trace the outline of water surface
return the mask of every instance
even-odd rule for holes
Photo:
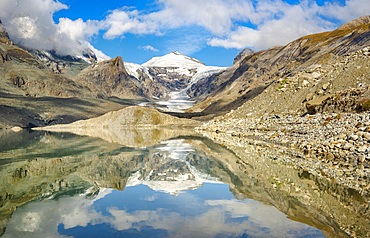
[[[356,204],[363,204],[365,200],[358,194],[350,195],[347,188],[311,176],[304,171],[295,170],[276,162],[274,152],[253,146],[249,149],[228,148],[191,132],[167,131],[160,130],[144,131],[126,129],[118,131],[111,138],[108,134],[92,137],[64,133],[30,132],[24,131],[17,133],[6,131],[0,132],[0,220],[2,237],[325,237],[347,237],[341,224],[353,220],[349,225],[364,229],[369,224],[367,218],[355,211]],[[338,194],[348,194],[344,201],[337,198]],[[345,218],[335,217],[335,212],[345,215]]]

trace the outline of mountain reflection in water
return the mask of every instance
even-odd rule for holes
[[[312,178],[303,171],[297,171],[269,159],[275,152],[252,147],[242,155],[237,148],[231,150],[204,137],[192,135],[193,131],[163,130],[145,131],[125,129],[117,131],[111,139],[109,132],[87,136],[82,136],[66,133],[29,132],[25,131],[17,133],[6,131],[0,132],[0,220],[2,237],[191,237],[324,237],[346,237],[343,226],[345,222],[363,232],[369,229],[368,217],[358,210],[367,200],[357,194],[348,196],[348,189],[319,178]],[[337,199],[338,195],[347,194],[346,199]],[[284,181],[289,178],[289,187]],[[341,216],[336,216],[335,212],[340,212]]]

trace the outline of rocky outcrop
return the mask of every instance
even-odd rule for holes
[[[33,115],[28,111],[23,109],[19,109],[12,107],[1,105],[0,106],[0,128],[12,128],[14,127],[29,128],[41,125],[35,120]]]
[[[109,60],[94,64],[86,68],[79,73],[74,79],[74,81],[87,87],[92,90],[94,94],[101,98],[105,98],[114,96],[120,98],[144,98],[148,92],[143,83],[138,81],[130,76],[125,69],[123,60],[121,57],[117,57],[117,58]]]
[[[8,53],[7,53],[0,49],[0,63],[5,63],[6,61],[10,61],[11,59]]]
[[[4,25],[3,27],[2,23],[0,19],[0,43],[8,45],[13,45],[13,43],[10,39],[8,34],[4,28]]]
[[[234,59],[233,65],[234,64],[235,64],[240,61],[244,59],[245,57],[253,54],[255,52],[252,49],[246,48],[242,50]]]

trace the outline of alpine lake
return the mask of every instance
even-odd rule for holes
[[[100,133],[95,136],[85,136],[68,133],[58,133],[23,130],[19,132],[0,130],[0,236],[5,237],[198,237],[330,237],[367,236],[370,229],[369,218],[361,211],[366,199],[355,190],[336,183],[329,179],[317,177],[302,169],[295,169],[279,160],[280,154],[275,150],[252,144],[248,147],[228,146],[220,144],[198,134],[194,130],[150,129],[143,130],[126,128],[113,132]]]

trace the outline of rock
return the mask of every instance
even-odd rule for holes
[[[350,136],[350,140],[351,139],[354,141],[358,140],[359,136],[354,134]]]
[[[310,83],[306,80],[303,80],[302,85],[303,86],[305,86],[309,84]]]
[[[313,79],[314,77],[315,79],[320,77],[321,75],[321,73],[317,72],[313,72],[312,75]]]
[[[344,150],[349,150],[354,146],[350,143],[346,143],[343,147]]]
[[[340,134],[338,138],[341,139],[343,139],[347,137],[347,135],[345,134]]]
[[[15,132],[18,132],[24,130],[20,127],[16,126],[14,127],[12,127],[11,130]]]
[[[254,51],[248,48],[243,49],[234,59],[234,63],[232,64],[235,64],[240,61],[244,59],[245,57],[253,54],[254,52]]]
[[[324,83],[326,84],[323,84],[322,88],[323,90],[327,90],[330,84],[328,83]]]
[[[305,101],[309,101],[313,99],[314,93],[309,93],[307,94],[305,99],[307,100]]]
[[[364,146],[360,146],[357,150],[359,151],[357,152],[366,152],[368,146],[366,145],[362,145]]]
[[[335,158],[335,157],[332,153],[328,153],[326,156],[327,159],[330,160],[334,160]]]
[[[324,101],[326,101],[329,97],[330,99],[331,95],[326,95],[321,97],[320,97],[307,102],[306,105],[306,107],[309,113],[312,114],[316,113],[318,108],[322,105]]]
[[[363,134],[363,138],[367,139],[369,142],[370,138],[370,133],[368,132],[364,132]]]

